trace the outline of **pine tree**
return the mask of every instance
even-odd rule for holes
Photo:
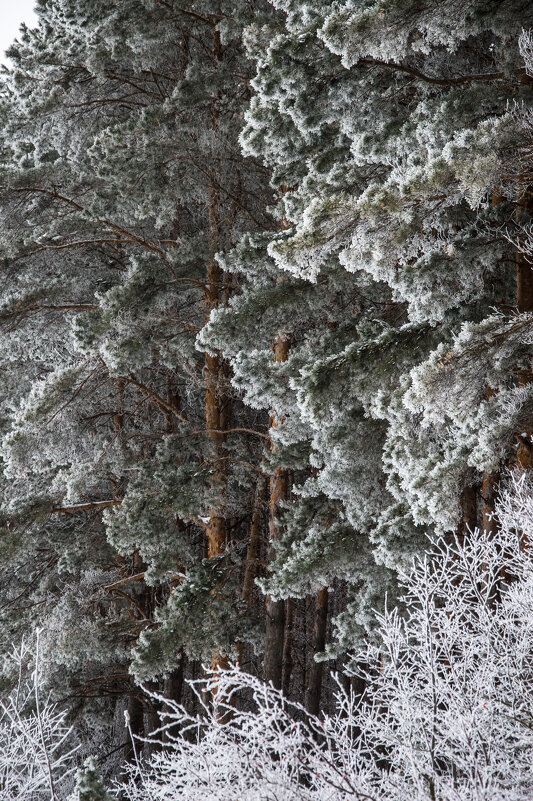
[[[263,649],[265,677],[289,694],[298,617],[313,605],[312,657],[339,656],[368,634],[373,608],[396,596],[396,573],[427,546],[427,533],[466,532],[482,515],[488,524],[503,465],[531,468],[533,428],[531,226],[531,36],[520,32],[533,24],[533,11],[524,0],[415,3],[276,0],[120,1],[39,0],[39,26],[14,45],[0,87],[0,242],[3,249],[0,330],[2,344],[0,582],[5,604],[0,613],[0,654],[40,626],[47,684],[75,699],[72,712],[90,749],[93,721],[109,723],[126,704],[136,735],[155,717],[156,707],[135,682],[147,679],[181,697],[185,667],[203,660],[222,669],[231,655],[254,660]],[[321,663],[305,674],[306,652],[301,667],[307,711],[320,707]],[[330,637],[327,615],[337,615]]]
[[[80,698],[79,719],[96,711],[113,714],[112,696],[127,695],[139,735],[148,703],[128,676],[136,644],[135,669],[143,679],[171,672],[183,665],[183,648],[192,659],[204,659],[261,635],[261,616],[242,599],[240,580],[248,539],[261,439],[255,435],[256,422],[231,395],[226,367],[220,358],[197,350],[194,340],[209,311],[233,292],[214,255],[234,245],[244,232],[268,225],[264,171],[241,155],[237,137],[249,79],[239,35],[244,22],[263,7],[210,2],[173,5],[132,0],[116,5],[55,0],[39,3],[39,25],[12,48],[13,69],[5,74],[2,87],[2,243],[4,251],[1,333],[9,379],[2,405],[3,457],[2,580],[8,604],[3,613],[3,639],[9,640],[42,625],[43,658],[50,682]]]
[[[243,242],[227,266],[246,275],[248,283],[241,296],[214,316],[202,336],[229,354],[237,384],[250,404],[273,411],[285,423],[271,435],[283,445],[276,462],[296,471],[295,498],[284,514],[284,529],[271,579],[264,585],[275,598],[319,590],[339,574],[351,584],[355,602],[338,621],[339,637],[347,642],[368,609],[382,598],[393,572],[424,546],[426,530],[452,531],[465,519],[465,499],[470,496],[468,523],[476,524],[475,493],[484,475],[492,477],[509,457],[517,435],[531,430],[531,385],[516,377],[529,371],[528,307],[530,266],[519,257],[519,289],[515,289],[515,254],[510,239],[526,239],[530,219],[525,145],[531,86],[519,49],[520,30],[532,23],[530,6],[524,2],[441,4],[337,3],[273,0],[279,13],[268,26],[248,29],[246,42],[258,68],[242,138],[244,150],[271,166],[280,204],[279,216],[293,224],[291,230]],[[276,370],[267,363],[267,351],[280,329],[292,340],[289,362]]]
[[[95,759],[91,757],[86,759],[82,770],[78,771],[76,789],[73,795],[73,801],[112,801],[112,796],[107,791],[101,779]]]

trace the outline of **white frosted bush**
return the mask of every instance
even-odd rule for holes
[[[516,474],[501,495],[497,511],[501,528],[495,536],[476,530],[463,540],[439,541],[431,556],[418,560],[404,578],[406,614],[394,609],[381,615],[378,642],[356,658],[366,679],[366,693],[359,699],[338,685],[336,712],[319,718],[309,717],[299,705],[287,702],[280,693],[236,667],[193,684],[202,712],[196,719],[169,701],[158,738],[167,737],[167,744],[148,766],[134,769],[126,791],[130,801],[344,801],[369,798],[378,801],[525,801],[533,798],[533,565],[529,543],[533,538],[533,498],[530,478]],[[251,701],[244,712],[232,706],[236,696]],[[217,700],[213,706],[205,701],[212,693]]]
[[[33,653],[24,644],[11,655],[19,669],[19,678],[16,688],[8,695],[0,698],[0,801],[57,801],[64,797],[71,783],[70,778],[73,771],[73,759],[75,751],[69,744],[72,732],[66,720],[66,712],[51,702],[49,697],[41,698],[42,693],[39,666],[39,637]],[[27,664],[33,668],[28,674]]]

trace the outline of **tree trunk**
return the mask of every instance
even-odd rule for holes
[[[328,608],[328,601],[329,597],[328,588],[324,587],[318,592],[316,599],[315,606],[313,637],[312,645],[313,657],[309,671],[305,697],[305,707],[308,713],[314,715],[318,715],[320,708],[320,702],[322,685],[323,663],[315,660],[315,655],[323,651],[326,643],[326,635]]]
[[[224,504],[227,480],[224,455],[225,435],[228,419],[228,403],[224,396],[223,371],[223,364],[220,357],[206,352],[204,369],[205,383],[205,414],[207,434],[212,446],[212,468],[211,487],[213,496],[216,500],[210,509],[206,527],[207,553],[209,558],[214,558],[223,554],[226,548],[227,528],[224,512]],[[209,261],[207,267],[205,291],[206,320],[221,301],[223,272],[215,256],[222,246],[219,192],[215,174],[209,183]],[[213,57],[217,66],[223,60],[223,52],[219,30],[213,28]],[[211,106],[211,128],[214,133],[218,126],[218,102],[221,96],[218,90],[212,95]],[[213,656],[212,665],[213,670],[224,669],[228,663],[227,657],[219,651]]]
[[[127,711],[132,734],[141,737],[145,736],[144,723],[144,706],[141,700],[142,690],[134,685],[133,678],[130,683]],[[150,606],[150,589],[143,583],[142,589],[133,595],[134,603],[127,608],[127,616],[132,622],[144,618],[145,620],[150,618],[151,611]],[[135,749],[139,750],[138,744],[133,745],[128,731],[124,754],[125,761],[131,762],[135,760]],[[134,575],[144,574],[146,567],[137,551],[134,552],[132,566]],[[121,569],[121,575],[125,570]]]
[[[168,677],[164,679],[163,690],[164,697],[177,704],[181,704],[183,699],[184,674],[185,662],[185,654],[182,646],[179,653],[179,657],[178,666]],[[162,738],[163,742],[170,740],[173,737],[179,736],[180,731],[178,726],[170,726],[163,734]]]
[[[257,481],[254,502],[246,560],[242,591],[242,596],[243,600],[250,604],[252,600],[252,596],[260,550],[261,536],[261,522],[264,499],[267,485],[265,476],[260,475]]]
[[[183,648],[181,648],[179,654],[179,659],[178,666],[168,677],[164,679],[164,697],[177,704],[181,704],[183,693],[185,656]]]
[[[461,498],[461,520],[458,529],[458,536],[463,539],[471,531],[477,526],[477,494],[475,486],[466,486],[463,491]]]
[[[282,685],[282,672],[283,664],[282,660],[284,640],[285,622],[285,600],[274,601],[270,595],[267,595],[266,602],[266,626],[264,660],[264,679],[266,683],[271,682],[275,688],[281,689]]]
[[[221,500],[224,494],[226,481],[226,472],[223,457],[225,437],[223,426],[225,416],[222,409],[223,403],[221,388],[221,359],[206,352],[204,372],[205,378],[205,414],[207,435],[212,445],[213,470],[211,482],[216,500]],[[217,307],[219,302],[222,271],[214,256],[218,239],[218,197],[214,189],[211,196],[210,225],[212,256],[207,268],[206,295],[206,318],[209,319],[211,311]],[[224,552],[226,541],[226,520],[220,512],[220,502],[209,509],[209,518],[206,529],[209,559],[219,555]]]
[[[132,734],[142,738],[144,735],[144,710],[143,705],[137,694],[138,688],[132,687],[128,696],[127,712],[129,720],[129,724]],[[124,749],[124,759],[131,764],[135,761],[135,752],[139,753],[140,748],[138,742],[134,744],[131,738],[128,730],[126,734],[127,740]]]
[[[491,534],[495,533],[497,528],[497,523],[494,514],[495,504],[500,476],[499,472],[493,472],[489,473],[485,472],[483,476],[481,495],[482,503],[482,524],[483,530]]]
[[[206,426],[209,438],[213,446],[212,453],[214,464],[211,482],[215,497],[220,501],[223,497],[226,481],[225,466],[223,458],[224,444],[224,437],[221,431],[220,399],[218,390],[219,378],[219,358],[206,354],[205,358],[206,370],[206,401],[205,405],[206,413]],[[224,553],[226,541],[226,519],[220,511],[218,503],[210,508],[206,531],[209,559]]]
[[[485,471],[483,474],[481,492],[481,507],[482,529],[491,534],[495,533],[497,526],[494,514],[495,503],[500,477],[499,472],[490,472]],[[502,203],[502,198],[498,191],[494,191],[492,195],[492,206],[495,207]],[[493,389],[488,385],[486,388],[486,398],[488,402],[495,393]]]
[[[519,313],[533,313],[533,269],[530,262],[522,251],[517,248],[516,257],[516,271],[517,305]],[[524,470],[529,470],[533,465],[533,451],[532,447],[533,425],[530,423],[524,432],[519,432],[517,437],[518,441],[516,460],[518,466]],[[525,212],[528,218],[527,223],[530,223],[533,210],[533,202],[532,187],[527,186],[523,191],[518,201],[517,216],[519,217]],[[531,363],[518,371],[518,386],[525,386],[533,382],[533,371]]]
[[[282,672],[282,691],[285,696],[289,695],[293,667],[294,665],[292,652],[295,603],[294,599],[288,598],[285,603],[285,627],[283,649]]]
[[[517,304],[519,312],[526,313],[533,311],[533,271],[531,263],[523,252],[521,248],[517,248],[516,253],[516,286]],[[530,225],[533,211],[533,187],[522,183],[519,187],[519,196],[517,202],[516,213],[518,225],[522,224],[522,217],[526,217],[526,225]]]
[[[285,600],[275,600],[268,594],[266,600],[266,628],[264,658],[264,680],[271,683],[279,690],[282,686],[283,656],[285,625]],[[277,517],[280,504],[288,497],[288,472],[285,468],[277,467],[270,479],[269,528],[269,540],[272,544],[280,539],[280,531]],[[287,361],[289,350],[289,340],[278,335],[274,350],[274,360],[279,363]],[[279,423],[273,416],[270,427],[275,428]]]

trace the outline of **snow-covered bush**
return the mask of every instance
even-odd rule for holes
[[[147,767],[134,768],[125,792],[130,801],[343,801],[350,799],[393,801],[525,801],[533,796],[533,565],[529,543],[533,537],[533,488],[529,477],[515,474],[498,502],[499,532],[492,536],[476,530],[463,540],[442,541],[404,577],[406,614],[391,609],[380,617],[378,642],[357,657],[357,663],[365,665],[366,690],[362,699],[347,692],[339,681],[336,713],[310,718],[300,706],[286,701],[281,693],[235,667],[193,685],[202,711],[196,719],[169,701],[158,738],[167,742]],[[250,701],[244,712],[232,705],[236,697]],[[213,706],[205,701],[212,693],[217,700]]]
[[[70,743],[72,732],[66,721],[66,713],[52,703],[49,697],[43,697],[39,669],[39,637],[33,652],[24,644],[13,652],[11,658],[18,670],[19,677],[16,688],[6,697],[0,697],[0,801],[58,801],[63,798],[72,783],[71,776],[73,768],[75,750]]]
[[[463,539],[441,540],[404,577],[404,611],[392,609],[380,615],[377,640],[353,659],[367,683],[363,697],[356,697],[339,678],[335,713],[314,718],[276,690],[235,666],[192,683],[200,712],[195,717],[175,703],[156,697],[165,707],[161,728],[152,735],[152,760],[143,762],[141,742],[127,778],[117,788],[117,797],[137,801],[525,801],[533,797],[533,479],[527,473],[511,476],[497,503],[498,532],[492,535],[476,530]],[[30,683],[25,683],[22,666],[18,690],[0,702],[0,800],[40,801],[65,798],[71,790],[63,780],[75,761],[67,746],[68,730],[63,714],[40,697],[38,660]],[[80,775],[73,798],[110,798],[92,761]],[[27,654],[19,653],[19,665],[27,663]]]
[[[380,644],[368,650],[367,659],[370,665],[367,700],[361,705],[361,726],[371,765],[372,755],[383,754],[382,768],[373,768],[369,794],[378,799],[445,801],[485,801],[531,799],[533,789],[533,567],[528,542],[533,534],[533,495],[530,477],[514,476],[510,490],[502,492],[497,511],[501,527],[495,536],[476,530],[463,541],[439,542],[432,558],[420,559],[405,579],[407,614],[402,618],[396,609],[383,615],[380,622]]]
[[[333,717],[306,718],[302,707],[284,700],[282,693],[234,666],[216,676],[193,683],[202,712],[195,720],[171,702],[164,718],[164,732],[170,741],[170,748],[155,754],[148,769],[133,769],[127,796],[132,801],[169,801],[182,798],[188,801],[303,801],[309,799],[331,799],[355,797],[356,788],[361,784],[360,748],[356,741],[356,710],[352,698],[339,691],[339,709]],[[253,702],[251,711],[240,711],[232,707],[232,698],[245,696]],[[212,706],[205,700],[212,692],[217,700]]]

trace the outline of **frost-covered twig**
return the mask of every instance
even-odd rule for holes
[[[35,654],[31,654],[28,647],[24,644],[13,652],[11,657],[17,666],[19,677],[17,685],[11,694],[4,698],[0,698],[0,799],[23,801],[57,801],[68,786],[70,777],[75,769],[74,756],[77,749],[68,744],[72,732],[66,721],[66,712],[62,711],[47,698],[42,701],[39,665],[39,643],[37,638]],[[25,665],[33,660],[33,678],[24,679]]]
[[[43,721],[41,709],[40,696],[39,667],[40,639],[40,632],[37,628],[36,633],[35,666],[34,671],[34,693],[36,709],[36,720],[47,776],[50,793],[51,801],[56,801],[57,798],[56,793],[52,767],[48,750],[48,744],[45,737],[43,725]]]

